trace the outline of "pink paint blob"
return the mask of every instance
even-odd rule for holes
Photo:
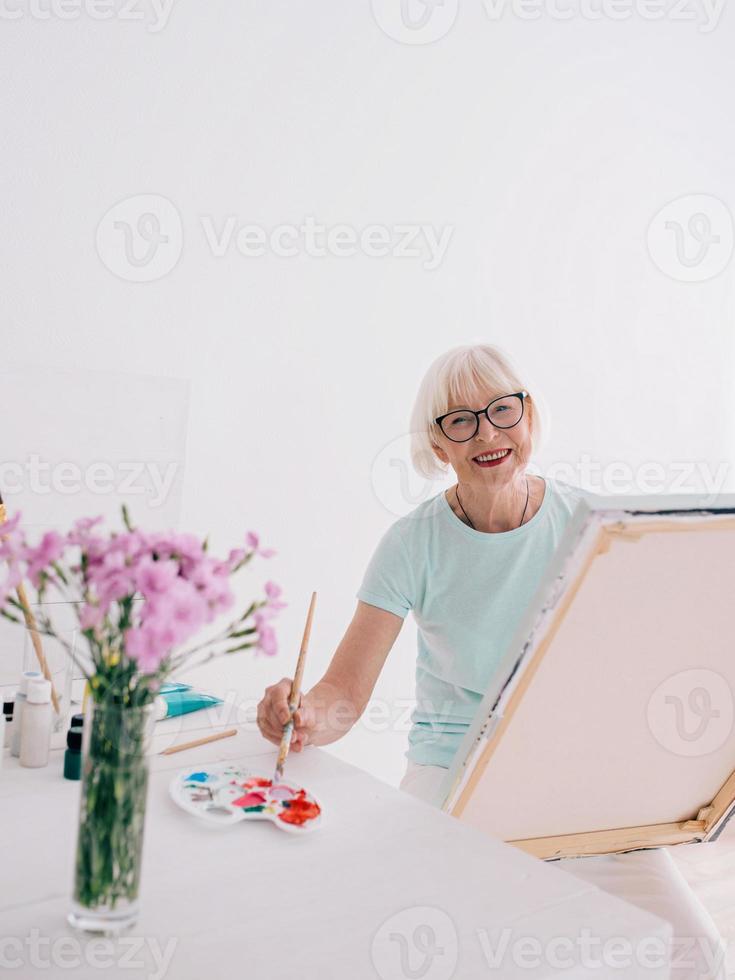
[[[232,801],[232,805],[242,807],[250,807],[265,804],[265,794],[262,792],[252,792]]]

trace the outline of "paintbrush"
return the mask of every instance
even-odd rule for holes
[[[274,785],[281,781],[286,757],[288,753],[294,726],[294,714],[299,705],[301,682],[305,661],[316,598],[316,592],[313,592],[309,608],[295,674],[292,683],[288,701],[289,711],[289,719],[284,728],[280,744],[275,773],[272,781]]]
[[[23,583],[19,582],[16,590],[26,625],[30,632],[32,643],[43,675],[51,684],[51,696],[55,713],[60,714],[60,707],[58,697],[43,650],[35,618],[29,604]],[[0,526],[7,520],[7,512],[0,493]]]

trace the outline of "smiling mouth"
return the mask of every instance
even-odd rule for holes
[[[481,454],[473,458],[473,462],[477,465],[484,468],[499,465],[510,456],[512,451],[508,449],[496,451],[499,455],[493,453]],[[490,457],[488,458],[482,459],[482,457]]]

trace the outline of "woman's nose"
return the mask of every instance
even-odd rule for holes
[[[498,432],[498,431],[484,414],[479,417],[479,427],[475,437],[481,437],[484,442],[489,443],[494,441]]]

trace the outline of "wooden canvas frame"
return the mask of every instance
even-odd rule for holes
[[[511,729],[516,712],[523,703],[565,617],[573,608],[579,590],[599,556],[606,554],[615,542],[635,542],[654,532],[660,548],[661,534],[724,532],[727,556],[732,536],[733,576],[735,580],[735,493],[704,496],[699,494],[622,497],[590,496],[579,502],[544,578],[517,631],[440,788],[442,809],[463,820],[486,774],[492,759]],[[580,828],[571,833],[518,836],[496,833],[490,805],[472,816],[471,823],[540,858],[549,859],[607,853],[715,839],[735,809],[735,745],[727,744],[729,776],[714,788],[705,805],[696,806],[682,818],[635,825]],[[735,606],[733,602],[733,633],[735,637]],[[694,545],[701,547],[702,537]]]

